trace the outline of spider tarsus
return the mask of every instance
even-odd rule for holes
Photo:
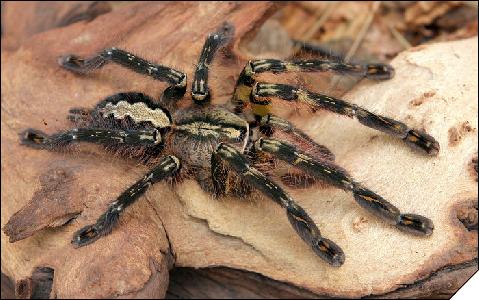
[[[410,146],[416,149],[423,151],[432,156],[438,155],[440,149],[440,145],[435,139],[435,138],[428,134],[422,131],[414,129],[408,131],[406,136],[403,140]]]
[[[95,224],[88,225],[83,227],[74,234],[71,242],[76,248],[85,246],[90,244],[94,242],[103,236],[107,235],[112,232],[113,227],[117,222],[119,218],[119,211],[116,211],[116,205],[110,205],[108,211],[99,218]]]
[[[312,244],[312,248],[314,252],[324,260],[334,267],[339,267],[344,264],[345,259],[345,255],[343,251],[337,244],[330,240],[325,238],[320,238]]]
[[[67,54],[69,55],[64,55],[59,57],[57,61],[59,65],[65,67],[72,66],[81,66],[84,62],[85,61],[78,56],[71,54]]]
[[[395,72],[393,67],[387,64],[379,63],[375,63],[377,64],[367,64],[366,67],[366,72],[365,77],[369,79],[376,80],[388,80],[393,78],[395,74]]]
[[[399,209],[375,193],[365,188],[359,187],[356,183],[352,191],[355,199],[357,203],[365,209],[369,211],[382,219],[387,222],[391,224],[395,224],[400,214]]]
[[[19,134],[21,142],[21,144],[31,147],[41,149],[46,147],[44,146],[48,145],[48,143],[50,140],[49,136],[43,132],[35,129],[26,129]]]
[[[88,225],[75,232],[71,241],[71,244],[76,248],[82,247],[88,245],[92,243],[101,237],[94,225]]]
[[[415,235],[424,236],[429,236],[433,233],[434,227],[433,221],[421,215],[413,214],[402,214],[398,217],[396,227],[401,230]]]
[[[89,59],[84,59],[78,56],[71,54],[65,55],[58,58],[58,64],[62,67],[68,70],[78,74],[85,74],[93,70],[101,67],[106,62],[104,58],[100,55],[94,57]]]

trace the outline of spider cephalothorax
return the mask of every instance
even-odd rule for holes
[[[255,75],[266,72],[315,72],[332,71],[379,80],[390,79],[393,75],[392,67],[382,64],[350,64],[313,59],[309,60],[283,61],[272,59],[253,60],[248,62],[239,77],[230,103],[231,108],[210,104],[211,96],[208,84],[208,67],[218,49],[228,43],[233,35],[233,26],[225,24],[216,32],[208,35],[196,68],[191,93],[193,101],[190,107],[177,109],[175,103],[186,93],[187,75],[179,71],[149,62],[125,51],[114,48],[104,50],[92,58],[84,59],[71,55],[60,58],[60,65],[73,72],[84,73],[97,69],[110,61],[170,84],[158,101],[140,93],[129,92],[112,95],[98,103],[93,109],[75,108],[70,110],[69,118],[76,128],[50,135],[30,128],[21,134],[22,143],[31,147],[53,150],[65,148],[76,142],[89,142],[101,144],[110,149],[132,153],[157,163],[147,174],[126,190],[113,202],[95,224],[86,226],[75,233],[72,242],[75,246],[84,246],[109,233],[123,210],[137,199],[154,183],[172,177],[194,177],[204,189],[218,196],[231,193],[242,195],[253,189],[257,189],[283,207],[291,224],[303,240],[322,258],[332,265],[340,266],[346,258],[340,247],[322,236],[315,223],[301,207],[277,184],[261,171],[274,172],[273,165],[278,162],[291,166],[299,176],[320,180],[352,193],[358,204],[402,230],[419,235],[430,235],[434,229],[432,221],[420,215],[402,213],[394,206],[352,178],[348,172],[334,163],[334,155],[325,147],[317,143],[289,122],[271,114],[273,97],[286,101],[306,104],[314,109],[324,109],[356,119],[364,125],[404,140],[407,144],[431,155],[438,154],[439,146],[434,138],[401,122],[372,113],[363,108],[339,99],[284,84],[256,82]]]

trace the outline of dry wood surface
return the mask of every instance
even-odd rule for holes
[[[211,86],[215,103],[225,103],[231,96],[235,82],[244,64],[258,48],[244,45],[281,6],[267,2],[239,3],[137,3],[124,5],[113,10],[101,3],[91,2],[77,8],[82,14],[72,14],[62,6],[50,8],[52,24],[38,22],[40,29],[28,31],[28,23],[19,22],[17,35],[27,32],[20,40],[11,37],[16,34],[2,28],[2,89],[1,132],[2,201],[1,220],[2,272],[14,280],[18,297],[119,297],[123,298],[244,297],[280,298],[293,297],[421,297],[453,293],[477,268],[477,129],[477,37],[418,46],[402,52],[391,62],[397,73],[392,80],[382,82],[362,81],[343,97],[374,112],[392,117],[431,134],[440,142],[441,150],[437,157],[428,157],[414,151],[399,141],[361,125],[357,121],[328,113],[281,109],[280,113],[336,154],[336,161],[362,183],[383,196],[404,211],[426,215],[434,221],[435,231],[430,238],[413,237],[385,224],[359,207],[349,193],[321,184],[302,189],[288,189],[292,196],[306,209],[325,235],[337,242],[347,254],[343,267],[333,268],[318,258],[295,234],[280,207],[256,193],[244,200],[231,197],[215,200],[190,179],[173,187],[165,183],[156,184],[124,213],[112,233],[89,246],[74,250],[70,243],[71,235],[82,226],[92,223],[119,194],[146,172],[148,168],[133,161],[110,156],[98,147],[86,145],[73,153],[56,153],[31,149],[18,145],[18,133],[29,127],[52,133],[70,127],[65,115],[71,107],[91,107],[106,96],[123,91],[141,91],[157,98],[166,85],[112,65],[90,76],[77,76],[57,67],[57,57],[69,53],[88,55],[112,46],[126,49],[144,58],[185,71],[191,79],[205,36],[227,20],[235,26],[235,36],[231,46],[219,54],[211,67]],[[267,76],[268,80],[302,85],[314,91],[319,91],[315,74],[304,76]],[[265,54],[285,57],[287,52],[271,52]],[[183,101],[191,101],[188,94]]]

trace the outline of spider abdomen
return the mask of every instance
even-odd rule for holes
[[[146,123],[158,129],[170,127],[172,122],[170,114],[167,110],[154,101],[149,97],[141,93],[121,93],[107,98],[96,106],[95,110],[101,117],[105,118],[112,117],[117,120],[123,120],[128,117],[134,124],[144,124]]]

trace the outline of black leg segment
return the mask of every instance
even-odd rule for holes
[[[363,108],[340,99],[325,95],[312,92],[292,86],[283,84],[257,83],[253,89],[251,101],[258,105],[270,105],[269,97],[276,97],[283,100],[305,103],[316,109],[323,109],[353,118],[354,117],[361,123],[366,126],[383,132],[401,139],[407,144],[430,155],[437,155],[440,147],[438,142],[431,136],[426,133],[419,130],[409,128],[406,124],[389,118],[372,113]]]
[[[90,58],[82,58],[75,55],[68,55],[64,56],[59,59],[59,64],[66,69],[79,74],[85,74],[100,68],[104,66],[106,63],[111,62],[121,65],[138,73],[146,75],[163,82],[166,82],[171,85],[164,91],[163,97],[167,100],[177,100],[181,98],[186,91],[187,78],[186,74],[169,67],[151,63],[133,54],[123,50],[115,48],[102,50],[99,54]]]
[[[256,169],[250,166],[246,157],[233,147],[226,144],[220,144],[216,150],[216,154],[225,161],[227,165],[247,182],[287,210],[285,211],[289,220],[293,227],[301,238],[310,246],[316,254],[333,266],[339,266],[343,264],[345,257],[343,252],[340,247],[333,242],[321,236],[320,232],[314,222],[302,208],[279,186]]]
[[[252,60],[247,63],[237,81],[232,101],[237,113],[242,111],[249,101],[255,81],[255,75],[268,72],[274,73],[295,72],[321,72],[332,71],[337,73],[368,78],[375,80],[386,80],[394,77],[394,70],[390,65],[378,63],[376,64],[359,64],[336,62],[325,60],[312,59],[308,60],[303,60],[283,61],[275,59],[263,59],[259,60]],[[257,115],[263,116],[269,113],[269,109],[255,107],[253,102],[253,112]]]
[[[234,27],[228,23],[224,23],[217,31],[208,35],[202,50],[195,72],[195,76],[192,85],[192,97],[196,104],[201,104],[209,102],[210,98],[210,92],[208,86],[208,70],[211,63],[217,50],[228,43],[231,39],[234,33]]]
[[[106,212],[99,217],[95,224],[89,225],[82,228],[75,233],[71,242],[76,247],[81,247],[92,243],[101,237],[107,235],[111,232],[113,227],[118,221],[120,213],[128,206],[134,202],[153,184],[169,177],[174,176],[180,167],[180,160],[174,156],[165,156],[159,163],[159,164],[133,185],[122,193],[117,199],[109,205]]]
[[[322,158],[328,160],[334,161],[335,157],[333,153],[326,147],[317,143],[305,133],[296,127],[288,121],[272,114],[269,114],[261,118],[260,123],[260,129],[262,133],[268,136],[272,136],[276,131],[280,131],[288,136],[292,143],[297,144],[303,145],[307,148],[309,153],[315,153]]]
[[[75,142],[88,142],[102,144],[119,144],[142,145],[156,145],[162,143],[162,136],[156,129],[148,130],[124,130],[96,128],[76,128],[71,130],[50,135],[48,135],[38,130],[32,129],[28,129],[20,134],[21,143],[27,146],[39,149],[55,150],[69,145]]]
[[[403,214],[393,205],[378,195],[358,183],[343,169],[330,162],[316,160],[312,157],[298,150],[293,146],[283,142],[274,139],[260,138],[255,143],[255,150],[270,152],[277,158],[303,170],[320,179],[328,181],[331,184],[344,190],[352,192],[357,203],[372,213],[380,217],[387,222],[394,225],[400,229],[413,234],[427,236],[432,233],[434,226],[431,220],[423,216],[411,214]]]

